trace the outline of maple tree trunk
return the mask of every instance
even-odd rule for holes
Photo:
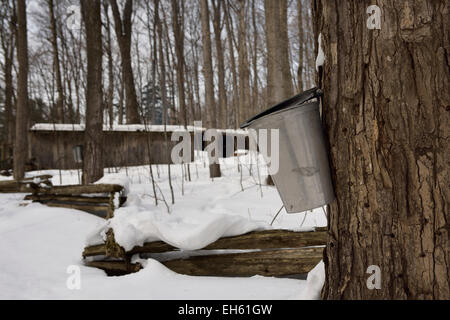
[[[83,16],[86,29],[87,72],[86,113],[86,123],[84,143],[83,162],[83,184],[93,183],[103,177],[103,121],[102,98],[102,50],[101,27],[101,5],[100,0],[84,0],[81,2],[83,10]]]
[[[444,31],[449,24],[448,1],[406,1],[380,0],[376,2],[381,10],[381,30],[369,30],[366,26],[368,1],[341,1],[313,0],[316,37],[320,31],[326,60],[323,69],[323,111],[325,130],[329,139],[332,172],[337,200],[329,208],[329,236],[325,254],[326,280],[321,297],[328,299],[450,299],[449,189],[449,110],[450,102],[448,53],[449,43],[448,32]],[[379,266],[381,273],[381,288],[369,290],[367,286],[367,268],[371,265]]]
[[[293,93],[292,77],[290,72],[288,48],[287,22],[287,0],[274,1],[270,0],[265,0],[264,2],[266,25],[267,63],[267,98],[269,105],[273,105],[282,101],[290,97]]]

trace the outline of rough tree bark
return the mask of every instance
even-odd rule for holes
[[[86,114],[86,122],[84,142],[83,177],[83,183],[86,184],[92,183],[100,179],[103,175],[103,121],[102,98],[102,49],[101,26],[101,0],[82,0],[81,3],[84,22],[86,30],[87,71]]]
[[[290,72],[288,48],[289,44],[287,30],[287,0],[274,1],[270,0],[265,0],[264,3],[266,22],[267,64],[267,100],[270,105],[278,103],[290,97],[293,93],[292,77]]]
[[[16,13],[13,7],[9,3],[3,7],[1,12],[2,16],[0,23],[0,41],[4,57],[3,69],[4,79],[4,110],[5,118],[4,122],[5,126],[4,131],[3,151],[1,160],[9,159],[12,157],[13,145],[14,141],[15,121],[13,114],[13,99],[14,93],[13,74],[15,43],[16,17]]]
[[[17,0],[17,21],[18,25],[17,32],[17,58],[19,66],[17,82],[17,94],[16,117],[16,131],[13,158],[13,175],[15,180],[20,180],[24,178],[25,168],[25,164],[27,159],[28,149],[28,115],[29,111],[28,104],[28,53],[27,30],[26,1],[24,0]]]
[[[326,58],[323,70],[323,110],[325,129],[329,139],[331,155],[331,164],[337,199],[329,208],[329,237],[325,254],[326,282],[321,295],[327,299],[450,299],[449,187],[449,108],[450,104],[448,50],[449,5],[447,1],[410,1],[377,0],[381,11],[381,30],[369,30],[366,26],[366,10],[372,1],[341,1],[313,0],[316,28],[322,35],[323,48]],[[365,272],[371,264],[381,268],[381,289],[369,290],[366,284],[369,275]]]
[[[116,0],[110,0],[111,7],[113,14],[115,31],[119,46],[122,64],[122,73],[125,90],[125,104],[126,120],[128,124],[136,124],[140,123],[139,112],[136,91],[133,74],[131,58],[131,42],[132,24],[133,0],[126,0],[123,11],[121,16]]]

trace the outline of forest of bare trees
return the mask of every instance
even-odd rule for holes
[[[200,119],[205,126],[220,128],[236,128],[246,119],[266,107],[303,89],[313,86],[314,67],[313,36],[309,1],[219,0],[185,1],[105,1],[101,3],[102,72],[101,77],[103,124],[119,124],[154,123],[153,105],[162,103],[168,124],[188,125]],[[37,122],[60,123],[85,123],[88,115],[89,96],[88,43],[89,34],[80,1],[28,1],[26,11],[29,24],[27,36],[29,70],[27,128]],[[15,134],[16,115],[20,113],[18,106],[22,103],[19,93],[20,51],[20,37],[17,1],[2,0],[0,16],[1,54],[1,88],[0,92],[1,114],[2,160],[10,158]]]

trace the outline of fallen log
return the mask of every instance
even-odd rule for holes
[[[267,249],[290,248],[298,248],[303,247],[325,245],[326,243],[327,235],[325,231],[302,232],[297,232],[285,230],[266,230],[252,232],[242,235],[222,238],[202,249],[203,250],[238,249]],[[178,249],[162,241],[146,243],[142,246],[135,247],[130,251],[126,253],[130,255],[142,253],[161,253],[176,250]],[[106,254],[106,246],[101,244],[85,248],[83,254],[84,257]]]
[[[243,277],[256,275],[269,276],[284,276],[298,274],[307,273],[323,259],[323,248],[299,248],[295,249],[272,250],[255,252],[224,254],[204,256],[197,256],[184,259],[180,259],[161,262],[168,268],[175,272],[182,274],[196,276],[224,276]]]

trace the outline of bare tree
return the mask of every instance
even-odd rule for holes
[[[172,20],[173,32],[175,40],[176,63],[177,81],[178,97],[178,101],[181,113],[181,118],[184,125],[187,127],[188,121],[185,98],[185,86],[184,63],[185,65],[184,56],[184,1],[171,0],[172,14]]]
[[[218,80],[219,99],[218,110],[218,125],[222,128],[227,128],[227,116],[228,112],[227,99],[227,94],[225,86],[225,71],[224,52],[223,48],[222,39],[221,40],[223,26],[222,21],[221,15],[223,0],[212,0],[213,10],[214,8],[213,17],[213,27],[215,39],[215,44],[217,56]]]
[[[103,121],[102,98],[102,49],[101,0],[82,0],[81,4],[86,33],[87,69],[86,115],[86,122],[84,144],[83,175],[83,184],[93,183],[102,177],[104,173],[103,168]]]
[[[234,107],[234,127],[238,128],[240,124],[239,115],[240,114],[239,107],[239,96],[238,79],[236,63],[234,51],[235,51],[234,39],[233,24],[232,17],[230,11],[230,0],[227,0],[224,4],[225,23],[228,42],[228,48],[230,65],[232,77],[232,104]]]
[[[246,6],[247,1],[243,0],[238,0],[238,17],[239,21],[238,28],[238,61],[239,83],[239,124],[243,123],[249,116],[250,100],[251,95],[250,92],[250,83],[249,85],[250,76],[248,56],[247,33],[247,4]]]
[[[289,42],[287,32],[287,0],[274,1],[268,0],[264,1],[266,24],[267,60],[267,98],[270,105],[275,104],[287,98],[293,94],[293,90],[292,79],[290,71],[288,48]]]
[[[47,0],[47,5],[48,5],[50,21],[51,37],[51,41],[53,52],[53,63],[55,74],[55,79],[57,90],[58,95],[56,103],[56,109],[57,119],[56,119],[58,123],[64,123],[64,93],[61,72],[60,61],[58,47],[58,35],[57,24],[55,16],[55,8],[53,0]]]
[[[160,80],[161,96],[163,107],[163,118],[165,139],[166,149],[168,159],[168,165],[169,187],[170,187],[172,204],[176,203],[175,202],[174,194],[171,177],[170,156],[167,132],[167,128],[168,114],[167,109],[168,103],[167,98],[166,69],[163,52],[163,41],[162,43],[163,35],[163,30],[161,20],[159,16],[159,0],[154,0],[155,19],[155,23],[157,28],[158,38],[158,52],[159,56],[158,59],[160,67]]]
[[[106,44],[105,49],[107,58],[108,80],[108,87],[107,92],[106,103],[108,111],[109,119],[109,125],[112,129],[114,122],[114,74],[112,48],[111,29],[111,25],[109,16],[108,12],[109,10],[108,1],[103,1],[103,7],[105,18],[106,24],[105,22],[106,36]]]
[[[125,108],[127,123],[132,124],[140,123],[139,115],[139,111],[135,85],[134,81],[131,58],[131,45],[133,0],[126,0],[124,6],[121,17],[121,14],[116,0],[110,0],[111,8],[113,12],[115,31],[120,50],[122,65],[122,74],[125,91]]]
[[[303,79],[304,75],[304,70],[303,66],[304,60],[303,61],[304,41],[305,38],[304,35],[303,15],[303,12],[304,8],[302,2],[302,0],[297,0],[298,29],[299,37],[298,36],[299,42],[299,49],[298,53],[299,57],[298,59],[297,80],[298,90],[301,91],[303,90],[304,83]]]
[[[201,14],[202,33],[203,53],[203,69],[205,84],[205,98],[206,106],[210,111],[210,125],[217,129],[217,115],[215,102],[214,95],[214,82],[213,77],[211,45],[210,24],[210,18],[208,2],[207,0],[200,0]],[[210,173],[211,178],[221,176],[220,168],[220,164],[216,163],[210,163],[209,167]]]
[[[25,169],[25,164],[27,159],[28,149],[28,114],[29,110],[28,103],[28,71],[29,67],[28,62],[27,20],[26,9],[26,0],[17,0],[17,21],[18,25],[17,32],[17,58],[19,66],[17,85],[17,96],[16,119],[16,130],[14,150],[14,164],[13,173],[16,180],[24,179]]]
[[[2,147],[3,151],[2,155],[3,159],[9,159],[12,155],[14,140],[15,123],[13,114],[14,96],[13,71],[16,27],[16,15],[15,8],[11,5],[9,0],[4,0],[1,2],[0,17],[0,42],[3,53],[4,61],[2,66],[4,77],[4,139]]]
[[[205,104],[208,109],[210,117],[209,122],[211,127],[217,128],[217,115],[214,94],[213,66],[212,59],[211,33],[210,30],[210,15],[209,11],[208,0],[200,0],[201,16],[202,33],[203,55],[203,71],[205,86]]]

